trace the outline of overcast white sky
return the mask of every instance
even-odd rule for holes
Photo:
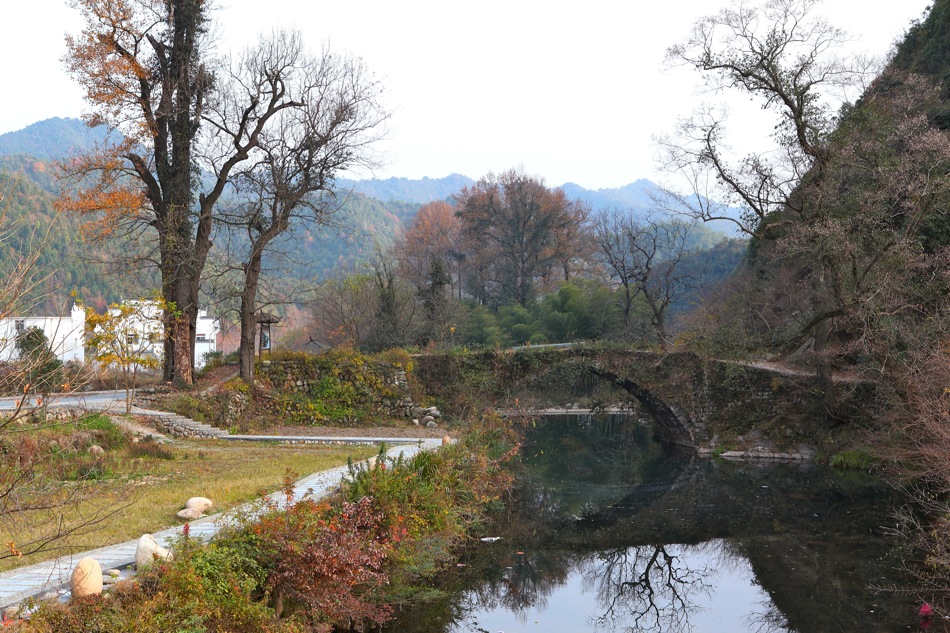
[[[684,39],[694,21],[727,5],[716,0],[617,1],[485,0],[464,3],[428,0],[350,0],[342,3],[313,0],[217,0],[221,49],[240,46],[277,26],[299,28],[317,49],[327,38],[334,49],[362,56],[386,86],[386,101],[394,112],[387,141],[381,146],[390,160],[374,176],[439,177],[455,172],[478,178],[486,173],[520,166],[555,186],[571,181],[589,188],[618,187],[640,178],[658,179],[652,136],[673,130],[678,117],[688,116],[699,99],[694,72],[661,70],[665,48]],[[81,94],[62,70],[63,34],[80,30],[78,15],[61,0],[6,1],[0,35],[0,82],[4,96],[0,105],[0,134],[46,118],[80,116],[83,110]],[[833,23],[848,27],[857,49],[881,56],[929,4],[929,0],[825,0],[822,11]],[[729,106],[745,122],[747,105],[741,98]]]

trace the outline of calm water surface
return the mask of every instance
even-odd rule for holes
[[[888,488],[867,477],[840,474],[810,465],[727,463],[671,454],[649,439],[649,431],[617,418],[584,424],[553,420],[531,434],[525,449],[525,470],[508,514],[493,529],[500,541],[471,547],[460,565],[444,578],[444,595],[423,605],[402,611],[388,630],[410,633],[572,633],[590,631],[800,632],[865,631],[920,631],[912,596],[873,589],[903,584],[897,543],[886,536],[897,500]]]

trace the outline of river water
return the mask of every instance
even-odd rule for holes
[[[838,473],[812,465],[733,463],[674,454],[651,440],[649,430],[617,418],[578,422],[551,420],[530,434],[524,449],[524,470],[508,512],[491,530],[500,540],[471,546],[460,564],[440,579],[440,594],[424,604],[400,610],[388,630],[409,633],[575,633],[589,631],[808,632],[921,630],[912,595],[887,589],[906,586],[897,539],[888,536],[900,498],[872,477]]]

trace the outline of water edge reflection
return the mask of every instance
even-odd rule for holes
[[[908,597],[874,594],[867,585],[902,581],[895,570],[900,553],[884,535],[894,494],[879,482],[863,477],[844,476],[810,465],[731,464],[672,455],[650,441],[648,429],[614,421],[605,426],[549,423],[532,435],[525,452],[525,471],[507,517],[498,525],[501,542],[473,547],[457,570],[446,579],[446,596],[402,616],[390,630],[418,633],[438,632],[631,630],[656,631],[801,631],[907,630],[913,623],[913,606]]]

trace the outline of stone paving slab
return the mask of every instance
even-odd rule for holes
[[[52,591],[68,590],[70,577],[78,561],[87,556],[95,558],[100,564],[103,570],[127,568],[133,564],[138,539],[89,551],[67,555],[41,563],[0,573],[0,608],[19,603],[31,597]],[[309,495],[315,498],[321,498],[336,490],[342,480],[348,473],[348,466],[344,465],[306,476],[294,484],[292,503]],[[206,540],[212,538],[228,521],[229,513],[219,513],[189,523],[191,537]],[[386,453],[392,457],[402,456],[408,458],[423,450],[433,450],[441,446],[441,440],[414,438],[411,445],[404,444],[392,446]],[[153,533],[154,540],[163,545],[180,537],[182,533],[182,525]],[[359,439],[361,443],[378,443],[396,444],[395,440],[405,442],[408,438],[348,438]],[[268,498],[282,507],[288,501],[282,492],[275,492]],[[238,511],[253,511],[260,506],[253,502],[239,506]],[[280,436],[262,436],[273,442],[287,439]],[[331,441],[339,441],[346,438],[322,438]]]

